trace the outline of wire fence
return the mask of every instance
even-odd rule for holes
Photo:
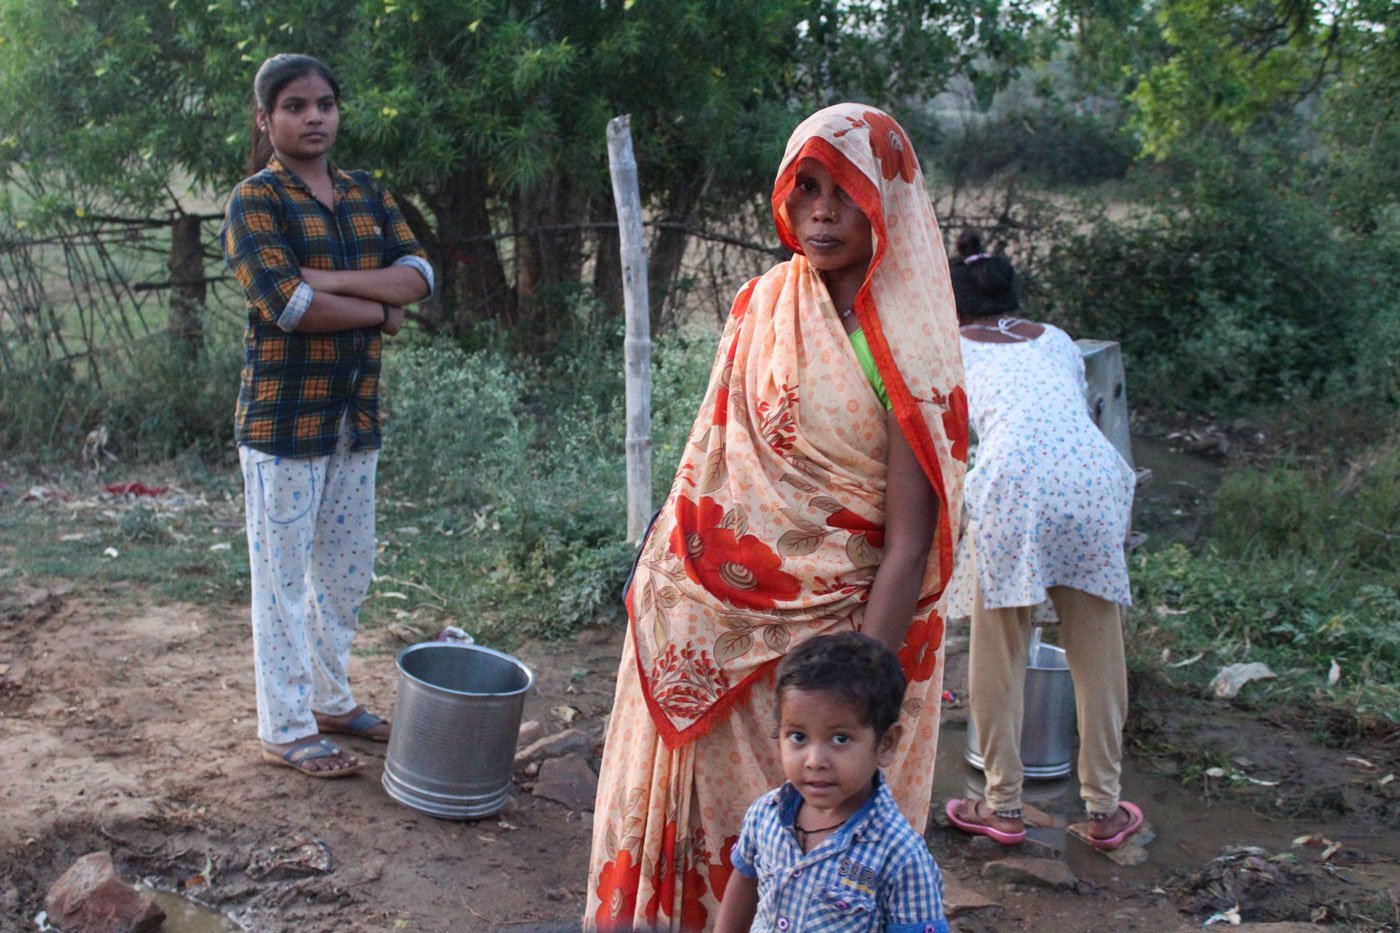
[[[239,291],[223,263],[217,238],[219,214],[187,214],[174,218],[73,217],[33,237],[0,215],[0,376],[12,379],[39,366],[61,366],[101,387],[105,374],[131,366],[139,348],[153,340],[174,338],[173,351],[196,355],[207,331],[241,331],[245,313]],[[647,224],[654,230],[679,226],[688,236],[683,258],[652,314],[655,333],[700,315],[722,322],[740,285],[786,255],[776,240],[767,202],[757,199],[716,228],[689,227],[658,219]],[[971,223],[985,228],[991,241],[1012,248],[1022,271],[1033,270],[1041,259],[1036,234],[1044,225],[1046,206],[1008,191],[976,194],[950,190],[934,197],[946,236]],[[545,233],[526,230],[480,237],[497,240]],[[508,275],[515,275],[509,250],[504,251]],[[609,224],[590,224],[600,230]]]

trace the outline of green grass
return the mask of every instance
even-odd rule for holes
[[[1137,667],[1159,671],[1169,682],[1205,695],[1210,681],[1224,665],[1261,661],[1279,676],[1250,683],[1241,692],[1242,701],[1263,707],[1281,705],[1299,714],[1339,709],[1400,724],[1400,594],[1392,579],[1383,582],[1353,571],[1319,569],[1310,561],[1286,554],[1269,557],[1230,557],[1212,548],[1196,556],[1180,545],[1136,557],[1133,563],[1136,605],[1130,615],[1130,649]],[[1339,675],[1334,684],[1329,679],[1334,661]],[[1180,667],[1174,665],[1199,656],[1198,660]]]
[[[117,600],[153,597],[163,601],[221,603],[247,599],[248,563],[241,522],[233,529],[202,504],[180,504],[183,495],[158,507],[99,494],[102,481],[90,475],[68,474],[45,483],[45,488],[63,490],[70,500],[19,501],[24,492],[13,488],[0,501],[0,540],[24,543],[6,551],[2,560],[9,577],[39,582],[64,580],[75,584],[82,594]],[[215,534],[211,521],[226,525]],[[229,547],[212,550],[212,546],[222,543]]]

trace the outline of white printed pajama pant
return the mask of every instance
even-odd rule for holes
[[[1121,609],[1117,604],[1074,588],[1053,586],[1047,590],[1060,622],[1058,633],[1071,673],[1076,701],[1079,738],[1078,774],[1081,795],[1089,813],[1115,813],[1119,804],[1123,727],[1128,707],[1128,696]],[[969,687],[971,710],[985,763],[986,801],[994,811],[1020,810],[1023,779],[1020,744],[1024,705],[1024,689],[1033,607],[1029,606],[988,609],[977,586],[972,617],[969,656]]]
[[[245,485],[246,518],[252,585],[252,621],[259,738],[280,745],[318,732],[312,710],[337,716],[356,707],[348,681],[349,646],[358,628],[359,611],[370,585],[375,555],[375,480],[379,450],[350,452],[350,432],[343,428],[333,455],[313,458],[282,458],[240,445],[239,451]]]

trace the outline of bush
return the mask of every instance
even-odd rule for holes
[[[231,328],[214,326],[208,331],[202,353],[193,360],[164,333],[133,344],[122,357],[105,358],[100,381],[66,363],[44,363],[9,372],[0,381],[0,439],[7,449],[21,451],[47,461],[77,460],[87,433],[100,425],[108,429],[107,449],[125,461],[157,461],[188,453],[211,459],[230,444],[242,357],[241,346]]]
[[[1135,599],[1129,643],[1136,665],[1159,669],[1169,677],[1202,692],[1222,665],[1259,661],[1266,662],[1279,678],[1250,684],[1243,697],[1261,704],[1287,704],[1300,715],[1330,705],[1400,721],[1400,590],[1386,583],[1360,582],[1356,575],[1318,568],[1290,553],[1264,558],[1234,559],[1213,548],[1196,557],[1179,545],[1137,557],[1133,563]],[[1164,658],[1187,660],[1198,655],[1200,660],[1179,668],[1164,666]],[[1340,676],[1335,684],[1328,683],[1334,661]]]
[[[386,486],[385,509],[412,511],[434,530],[386,553],[382,573],[422,575],[459,621],[481,639],[506,646],[525,636],[560,637],[596,620],[621,618],[621,591],[636,551],[627,541],[621,323],[579,298],[571,307],[572,334],[557,354],[529,359],[495,347],[469,353],[447,342],[420,343],[395,351],[384,367],[389,418],[381,476]],[[668,487],[703,390],[714,350],[714,334],[681,330],[655,346],[653,405],[655,508]]]
[[[1330,475],[1330,465],[1311,468],[1276,466],[1260,471],[1240,471],[1228,475],[1215,499],[1214,538],[1222,552],[1256,558],[1286,554],[1333,572],[1393,578],[1400,574],[1400,444],[1392,442],[1378,446],[1360,457],[1344,477]]]
[[[1400,347],[1400,314],[1395,307],[1397,250],[1393,234],[1354,240],[1334,229],[1326,206],[1276,184],[1268,172],[1237,164],[1238,174],[1203,172],[1190,189],[1167,189],[1172,201],[1126,220],[1100,216],[1089,230],[1068,218],[1048,234],[1053,244],[1029,275],[1029,306],[1076,334],[1121,341],[1135,400],[1224,415],[1332,393],[1342,399],[1393,404]]]
[[[1049,108],[1041,110],[1012,112],[994,118],[969,120],[960,131],[939,137],[925,163],[936,168],[955,185],[982,185],[1005,173],[1016,173],[1025,179],[1050,188],[1086,186],[1123,178],[1134,160],[1134,144],[1110,122],[1062,108]]]

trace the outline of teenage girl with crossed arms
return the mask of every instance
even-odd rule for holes
[[[341,733],[381,742],[388,740],[390,724],[356,703],[348,682],[349,651],[375,560],[375,476],[381,440],[378,393],[382,336],[396,334],[404,322],[403,306],[429,296],[434,273],[392,197],[366,172],[341,170],[328,160],[340,124],[339,85],[326,65],[309,56],[283,54],[264,61],[255,79],[252,173],[232,192],[223,233],[223,252],[247,299],[246,352],[234,424],[244,479],[252,590],[252,615],[259,736],[264,760],[324,779],[358,772],[363,763],[322,734]]]

